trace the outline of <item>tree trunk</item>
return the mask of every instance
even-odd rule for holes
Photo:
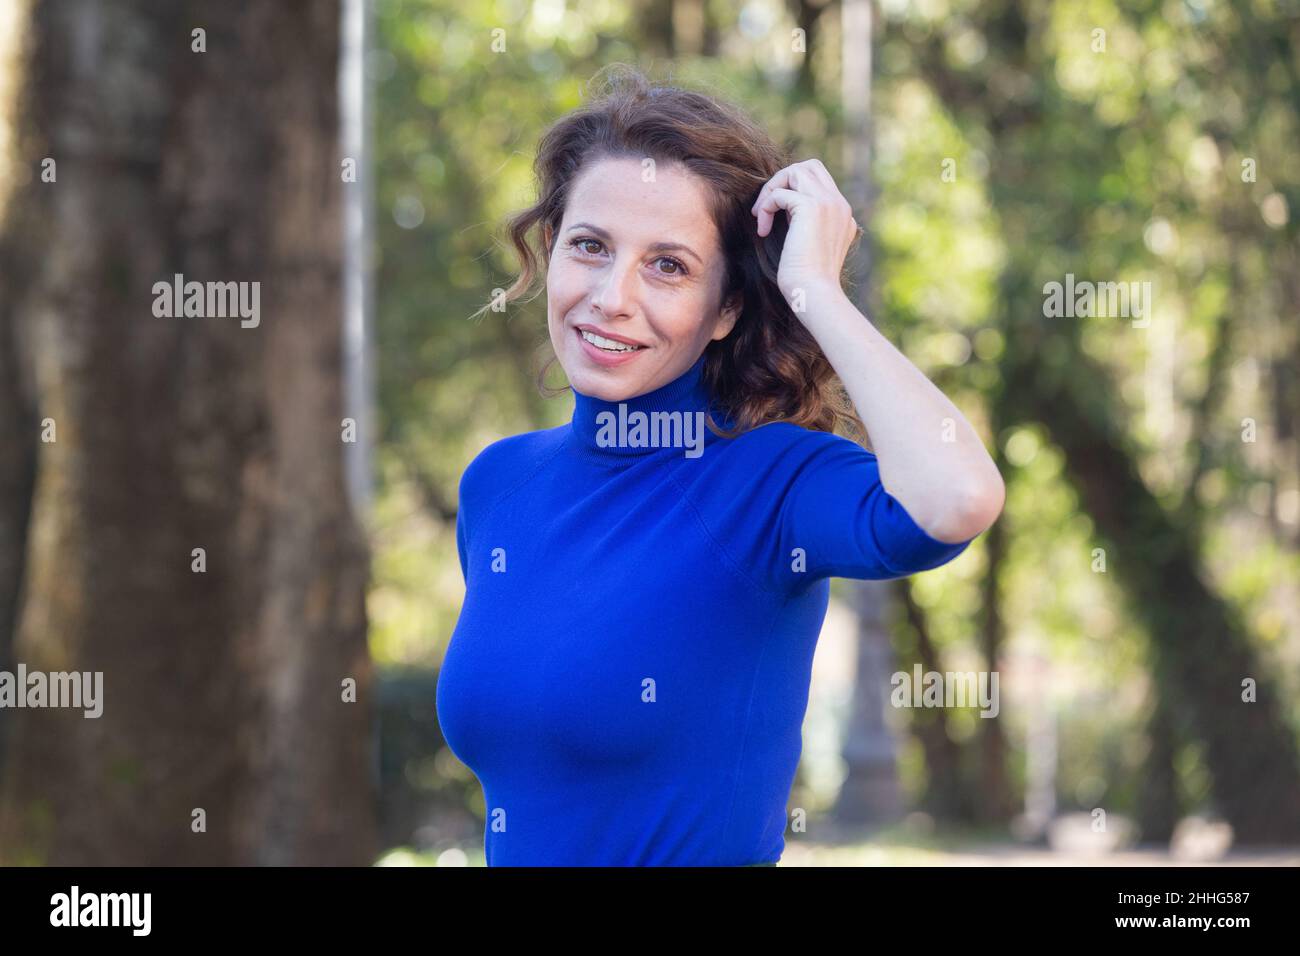
[[[903,812],[897,769],[897,747],[893,731],[885,720],[894,657],[889,638],[885,613],[890,604],[888,592],[893,582],[874,580],[853,580],[848,583],[852,593],[853,606],[859,621],[857,640],[858,655],[850,715],[847,724],[842,751],[847,771],[833,810],[834,819],[844,824],[881,826],[896,821]]]
[[[889,581],[849,581],[853,606],[859,618],[858,653],[852,708],[845,732],[842,754],[848,770],[834,809],[834,818],[847,823],[886,823],[898,818],[903,811],[896,757],[897,743],[884,717],[894,658],[887,627],[892,607]],[[842,58],[841,97],[844,119],[843,143],[844,193],[865,227],[870,225],[873,205],[872,174],[873,135],[871,101],[873,26],[871,6],[866,0],[852,0],[844,5],[842,20]],[[855,302],[867,317],[875,313],[870,304],[874,261],[869,233],[850,252],[849,269],[858,282],[851,292]],[[806,64],[812,53],[811,28],[817,17],[811,7],[802,7],[800,24],[810,31],[803,75],[810,78]]]
[[[922,746],[927,772],[927,782],[920,805],[941,822],[967,824],[973,823],[972,790],[967,784],[963,772],[962,749],[950,734],[946,707],[927,708],[909,709],[912,732]],[[914,663],[920,663],[923,674],[945,672],[938,650],[930,636],[928,624],[924,611],[912,597],[910,581],[902,581],[898,589],[915,641],[912,659],[900,661],[902,673],[912,675]]]
[[[367,552],[347,503],[342,464],[340,300],[340,171],[337,106],[338,9],[331,3],[84,3],[51,0],[33,5],[19,106],[25,119],[15,157],[34,177],[18,189],[1,235],[6,299],[0,343],[15,335],[32,373],[31,409],[3,407],[5,417],[22,416],[18,444],[34,442],[43,418],[53,419],[56,441],[37,443],[36,482],[14,654],[30,671],[102,672],[102,717],[66,708],[7,710],[9,757],[0,804],[0,862],[68,865],[367,864],[376,854],[364,600]],[[156,284],[177,274],[187,282],[258,282],[258,321],[207,300],[203,316],[159,317]],[[56,160],[56,182],[39,180],[44,156]],[[358,704],[341,699],[344,679],[356,679]],[[192,569],[198,547],[205,551],[206,571]],[[192,48],[201,27],[207,51]]]
[[[1169,844],[1182,813],[1176,765],[1178,741],[1172,716],[1165,708],[1163,694],[1154,694],[1147,726],[1147,755],[1143,765],[1142,784],[1137,797],[1137,822],[1142,843]]]

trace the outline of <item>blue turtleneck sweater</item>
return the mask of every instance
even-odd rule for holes
[[[483,786],[486,805],[485,849],[488,866],[740,865],[778,861],[784,847],[786,804],[798,764],[814,651],[828,603],[829,577],[894,578],[943,565],[967,548],[931,538],[881,485],[876,456],[844,437],[773,422],[729,440],[696,429],[709,405],[701,377],[703,355],[682,377],[620,404],[577,393],[570,424],[504,438],[487,446],[468,466],[460,482],[457,541],[467,594],[439,676],[436,710],[446,741]],[[664,430],[653,412],[677,413],[678,432]],[[715,423],[732,424],[713,408]]]

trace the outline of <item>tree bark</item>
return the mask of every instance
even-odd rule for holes
[[[88,3],[48,0],[34,5],[20,106],[24,119],[16,158],[37,175],[17,192],[3,232],[6,333],[24,342],[33,382],[32,408],[2,411],[21,416],[20,441],[34,441],[41,418],[55,420],[56,441],[37,443],[36,481],[14,653],[30,670],[102,672],[102,717],[66,708],[8,710],[9,758],[0,805],[0,862],[70,865],[367,864],[376,856],[368,658],[364,610],[367,550],[347,503],[342,463],[341,330],[341,188],[337,107],[338,9],[331,3]],[[156,317],[155,282],[259,282],[260,324],[229,316]],[[55,183],[38,179],[43,156],[57,160]],[[356,679],[358,704],[343,701],[344,679]],[[206,550],[206,572],[191,570],[195,548]],[[193,50],[195,29],[205,29],[206,52]]]

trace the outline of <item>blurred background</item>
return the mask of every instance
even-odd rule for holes
[[[799,159],[821,157],[867,228],[851,292],[863,310],[979,427],[1009,486],[1005,515],[951,565],[896,583],[836,581],[818,652],[782,864],[1300,862],[1300,246],[1297,242],[1300,4],[1265,0],[1043,3],[1026,0],[628,0],[453,3],[448,0],[188,2],[0,0],[0,670],[102,672],[102,717],[67,708],[0,706],[0,864],[483,864],[483,793],[441,740],[433,704],[438,668],[464,595],[454,538],[459,474],[491,440],[569,421],[572,398],[543,398],[533,380],[547,349],[544,296],[471,320],[516,274],[502,223],[532,199],[532,151],[544,127],[578,105],[595,71],[616,62],[739,102]],[[997,672],[1000,707],[892,707],[891,674]],[[1151,283],[1148,315],[1045,315],[1048,283]],[[258,283],[260,314],[160,314],[155,282]]]

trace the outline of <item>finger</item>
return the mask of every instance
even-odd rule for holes
[[[759,208],[774,189],[785,188],[793,189],[811,194],[825,194],[840,195],[833,179],[820,160],[814,158],[784,167],[772,176],[761,189],[751,209],[751,213],[757,216]]]
[[[834,196],[839,195],[839,191],[829,171],[821,160],[814,157],[793,165],[791,173],[789,187],[807,193]]]
[[[820,183],[827,188],[838,192],[838,188],[835,183],[833,178],[824,163],[820,159],[813,157],[801,164],[807,167]]]
[[[788,186],[788,178],[793,166],[787,166],[777,171],[761,188],[751,208],[752,213],[757,214],[760,203],[764,201],[771,189]]]
[[[791,189],[783,188],[770,189],[764,198],[758,203],[756,213],[758,218],[757,232],[760,237],[764,237],[770,233],[775,213],[778,209],[786,209],[788,217],[797,204],[807,199],[806,195]]]

